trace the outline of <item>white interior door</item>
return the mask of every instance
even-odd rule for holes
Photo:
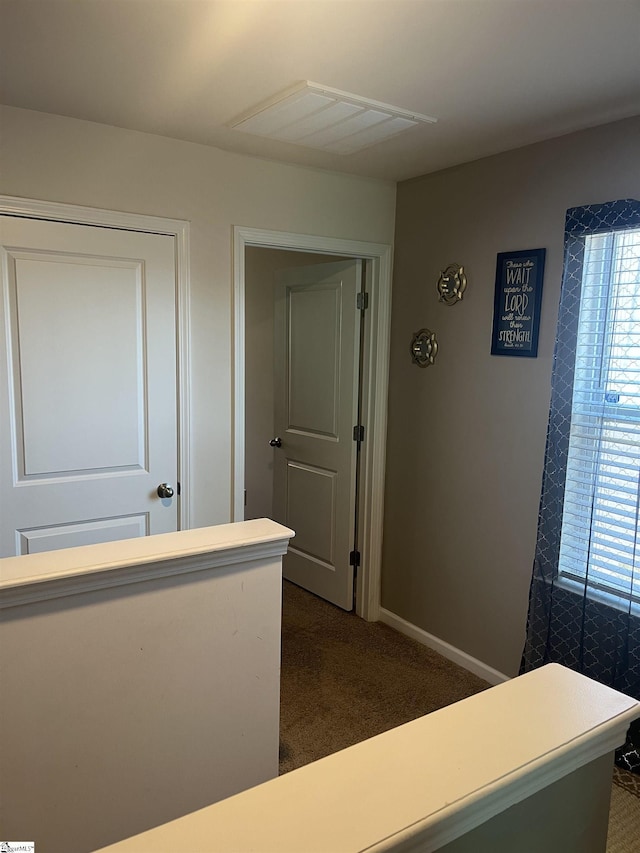
[[[359,363],[359,331],[360,313],[356,307],[356,297],[361,285],[362,261],[349,261],[296,268],[281,272],[276,290],[275,325],[275,437],[281,438],[281,447],[274,447],[274,514],[276,519],[296,531],[282,566],[285,577],[347,610],[353,608],[353,569],[350,560],[354,536],[357,443],[353,439],[353,428],[356,423]]]
[[[0,556],[9,556],[177,530],[177,496],[160,498],[157,489],[163,482],[176,489],[177,455],[175,268],[174,237],[98,227],[5,216],[0,218],[2,254],[2,315],[0,319],[0,510]]]

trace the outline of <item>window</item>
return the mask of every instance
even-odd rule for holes
[[[565,221],[564,260],[552,374],[550,406],[536,544],[530,592],[526,640],[521,669],[524,673],[550,662],[558,662],[640,700],[640,544],[638,534],[638,506],[640,492],[640,200],[620,199],[568,208]]]
[[[629,602],[640,602],[640,542],[638,532],[640,505],[640,227],[585,236],[570,428],[558,566],[559,577],[576,581]]]

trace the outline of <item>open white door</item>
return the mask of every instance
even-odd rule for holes
[[[0,217],[3,291],[0,330],[0,556],[9,556],[177,530],[177,495],[160,497],[158,487],[165,483],[177,490],[176,321],[174,237],[108,228],[5,216]]]
[[[284,559],[283,570],[286,578],[347,610],[353,609],[353,566],[349,563],[354,539],[357,441],[352,436],[358,409],[359,337],[360,312],[356,307],[357,294],[361,287],[362,261],[349,261],[294,268],[281,272],[276,290],[275,325],[275,391],[274,438],[280,438],[281,446],[274,448],[274,514],[276,519],[294,530],[296,534]]]

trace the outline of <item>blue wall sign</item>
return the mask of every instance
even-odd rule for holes
[[[546,249],[534,249],[514,252],[498,253],[497,258],[491,355],[536,357],[537,353],[542,290]]]

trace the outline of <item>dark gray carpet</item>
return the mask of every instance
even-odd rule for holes
[[[326,602],[285,581],[283,607],[280,752],[280,772],[284,773],[488,688],[489,684],[431,650],[380,623],[369,623]]]

